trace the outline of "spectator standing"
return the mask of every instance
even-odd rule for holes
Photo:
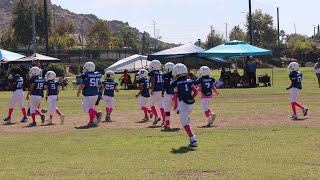
[[[316,72],[316,74],[318,81],[319,87],[320,89],[320,58],[318,58],[318,62],[316,63],[314,67]]]
[[[256,87],[256,66],[255,62],[251,61],[249,61],[247,65],[247,68],[246,68],[248,75],[250,87]]]

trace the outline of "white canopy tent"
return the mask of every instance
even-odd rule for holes
[[[127,72],[132,72],[137,71],[141,69],[148,69],[151,62],[152,61],[148,61],[146,56],[136,54],[131,56],[120,60],[105,69],[106,70],[104,71],[111,70],[115,72],[122,72],[125,70],[129,71]]]

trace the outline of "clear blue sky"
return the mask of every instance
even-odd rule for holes
[[[243,28],[245,20],[245,15],[248,11],[248,0],[52,0],[52,3],[56,4],[68,9],[73,12],[88,14],[95,14],[100,18],[106,20],[120,20],[128,23],[142,32],[147,30],[153,38],[153,19],[156,23],[156,34],[162,37],[161,41],[179,43],[195,42],[199,37],[203,42],[210,31],[210,24],[214,27],[218,33],[225,35],[226,31],[226,21],[228,24],[228,31],[230,31],[232,26],[239,25]],[[320,6],[320,0],[314,0],[296,1],[294,0],[252,0],[252,6],[253,10],[260,9],[270,14],[274,17],[274,25],[276,28],[276,7],[280,7],[280,29],[284,30],[288,33],[295,33],[294,24],[296,27],[296,32],[302,34],[311,36],[313,33],[313,25],[320,24],[320,20],[317,17],[318,9]]]

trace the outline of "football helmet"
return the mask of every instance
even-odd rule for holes
[[[36,76],[40,76],[41,72],[40,68],[36,67],[32,67],[29,71],[29,77],[31,78]]]
[[[105,72],[104,76],[106,80],[113,80],[115,77],[115,73],[113,71],[109,70]]]
[[[164,73],[168,73],[172,72],[174,65],[172,62],[167,62],[164,66]]]
[[[86,62],[83,67],[83,73],[90,72],[94,72],[95,70],[95,64],[92,62]]]
[[[210,76],[210,68],[206,66],[202,66],[199,70],[200,77],[206,76]]]
[[[45,75],[45,80],[54,80],[56,77],[56,73],[53,71],[48,71]]]
[[[173,75],[176,79],[177,78],[184,76],[187,76],[188,72],[188,71],[187,67],[183,64],[181,63],[176,64],[173,68],[173,72],[172,70],[173,73]]]
[[[297,71],[299,70],[299,64],[296,62],[292,62],[288,65],[287,69],[288,68],[290,72]]]
[[[150,64],[150,69],[149,67],[150,71],[157,70],[155,71],[160,71],[161,69],[161,62],[157,60],[153,60]]]
[[[142,69],[136,74],[138,75],[138,79],[145,78],[147,79],[148,77],[148,71],[146,69]]]

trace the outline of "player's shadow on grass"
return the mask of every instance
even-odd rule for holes
[[[142,120],[134,123],[147,123],[151,121],[146,121]]]
[[[306,118],[298,118],[292,121],[304,121],[308,119],[309,118],[304,117]]]
[[[214,128],[219,127],[215,125],[211,126],[204,125],[202,126],[196,126],[199,128]]]
[[[161,132],[177,132],[181,130],[180,128],[172,128],[168,129],[162,129]]]
[[[163,126],[157,125],[150,125],[152,126],[148,126],[147,128],[152,129],[161,128]]]
[[[100,123],[112,123],[117,121],[103,121]]]
[[[55,126],[57,124],[43,124],[39,126],[43,127],[50,126]]]
[[[18,123],[6,123],[2,125],[6,126],[9,126],[17,124]]]
[[[176,149],[172,148],[170,152],[173,154],[184,154],[190,152],[195,151],[198,149],[191,148],[187,146],[183,146],[178,149]]]
[[[82,126],[74,127],[76,129],[89,129],[98,127],[96,126],[91,126],[86,125]]]

